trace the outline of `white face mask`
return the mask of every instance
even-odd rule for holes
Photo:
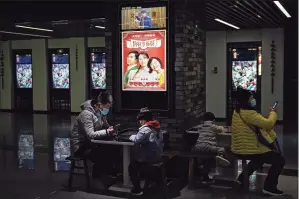
[[[256,105],[256,100],[253,98],[254,99],[250,100],[249,104],[251,107],[255,107]]]

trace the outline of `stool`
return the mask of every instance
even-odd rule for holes
[[[162,162],[151,164],[150,164],[146,167],[150,170],[148,171],[159,171],[159,175],[160,179],[155,179],[157,180],[161,180],[163,198],[167,198],[167,181],[166,174],[165,163],[163,160]],[[145,180],[145,183],[144,188],[147,189],[149,187],[150,183],[150,178],[148,175]],[[152,173],[150,172],[149,172],[147,173]]]
[[[86,158],[74,157],[69,157],[65,159],[71,161],[71,167],[69,172],[68,187],[69,191],[71,190],[72,186],[73,179],[73,175],[83,175],[79,173],[77,173],[75,171],[75,169],[84,170],[84,174],[86,181],[86,191],[89,192],[90,188],[90,179],[88,165],[87,160]],[[82,161],[83,161],[83,167],[81,166],[76,166],[76,163]]]

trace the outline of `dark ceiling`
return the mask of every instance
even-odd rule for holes
[[[105,30],[93,27],[96,25],[105,26],[105,17],[110,10],[109,7],[118,5],[114,2],[129,2],[126,0],[100,0],[96,2],[78,2],[74,1],[70,2],[65,1],[62,3],[54,0],[43,3],[39,0],[34,3],[24,2],[0,3],[1,10],[0,15],[0,31],[19,32],[30,34],[48,35],[54,38],[86,36],[103,36]],[[205,25],[205,30],[225,30],[230,28],[214,20],[216,17],[244,29],[269,28],[285,27],[289,19],[287,19],[284,15],[276,6],[272,0],[181,0],[196,7],[196,3],[205,1],[205,14],[206,18]],[[297,0],[279,0],[293,17],[297,17],[297,10],[298,4]],[[42,28],[54,29],[54,32],[46,32],[19,28],[15,28],[15,23],[24,23],[29,22],[26,26],[32,26]],[[1,40],[18,39],[26,39],[31,36],[21,36],[9,34],[0,34]],[[68,20],[68,23],[53,25],[52,21],[57,21],[59,20]],[[94,21],[91,21],[92,18],[98,18]]]
[[[230,23],[243,29],[273,28],[283,28],[287,23],[288,19],[279,9],[274,3],[273,0],[214,0],[210,1],[207,1],[205,10],[206,12],[206,25],[207,29],[212,30],[218,30],[228,27],[216,21],[213,19],[218,18]],[[296,17],[297,19],[298,7],[298,0],[280,0],[280,3],[283,5],[293,18]]]

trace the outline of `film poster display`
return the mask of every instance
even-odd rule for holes
[[[122,32],[122,91],[166,91],[167,80],[166,75],[167,65],[166,58],[166,30],[145,30],[141,31],[130,31]]]

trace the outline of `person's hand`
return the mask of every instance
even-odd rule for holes
[[[114,136],[115,134],[114,128],[113,127],[109,127],[107,130],[107,134],[111,136]]]
[[[137,135],[131,135],[129,138],[130,141],[134,141],[136,136]]]
[[[270,112],[273,112],[271,111],[276,112],[277,107],[273,109],[273,107],[270,107]]]

